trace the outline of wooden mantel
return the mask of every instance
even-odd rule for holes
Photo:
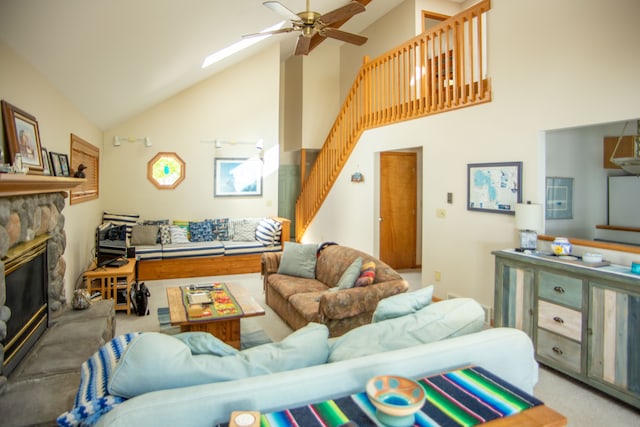
[[[86,179],[67,177],[59,177],[40,175],[17,174],[5,173],[0,173],[0,197],[6,197],[10,196],[34,194],[68,191],[85,182]]]

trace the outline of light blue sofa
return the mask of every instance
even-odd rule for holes
[[[469,365],[479,365],[531,394],[537,381],[538,368],[530,339],[521,331],[508,328],[484,329],[482,308],[473,300],[460,298],[412,308],[406,314],[359,327],[338,338],[329,339],[326,326],[312,323],[279,343],[257,347],[228,356],[238,358],[238,364],[226,365],[221,375],[227,375],[231,372],[246,372],[237,379],[215,380],[216,356],[197,354],[204,352],[202,342],[187,339],[163,351],[154,344],[146,346],[130,344],[116,368],[120,377],[112,384],[114,388],[134,395],[98,419],[98,426],[213,426],[226,421],[233,410],[253,410],[267,412],[324,400],[361,391],[372,376],[386,374],[421,377]],[[179,387],[153,391],[154,381],[165,382],[160,388],[166,387],[166,376],[175,360],[180,360]],[[144,363],[149,363],[149,370],[160,371],[150,376],[140,370]],[[169,339],[147,335],[149,342],[163,343]],[[313,352],[307,361],[302,360],[306,348]],[[183,346],[190,347],[193,354],[177,348]],[[289,367],[289,355],[295,355]],[[199,375],[211,377],[203,379]]]

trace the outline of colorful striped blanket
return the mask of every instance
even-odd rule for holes
[[[416,414],[414,426],[427,427],[448,427],[473,426],[499,418],[515,414],[529,408],[543,404],[540,400],[522,391],[480,367],[471,367],[420,379],[419,382],[426,392],[427,399],[421,410]],[[375,416],[376,409],[369,400],[365,392],[349,396],[292,409],[261,415],[261,427],[342,427],[350,421],[361,427],[370,426],[385,427]]]

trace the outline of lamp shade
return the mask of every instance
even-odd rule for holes
[[[516,228],[520,230],[529,230],[542,231],[542,205],[528,203],[526,204],[516,204],[515,212]]]

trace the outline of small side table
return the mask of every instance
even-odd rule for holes
[[[102,299],[113,299],[115,304],[115,311],[125,311],[130,315],[131,307],[129,298],[131,287],[135,279],[135,268],[136,260],[130,257],[127,264],[119,267],[108,267],[93,268],[83,273],[86,288],[90,294],[96,291],[100,291]],[[124,291],[126,296],[123,303],[118,303],[118,291]]]

